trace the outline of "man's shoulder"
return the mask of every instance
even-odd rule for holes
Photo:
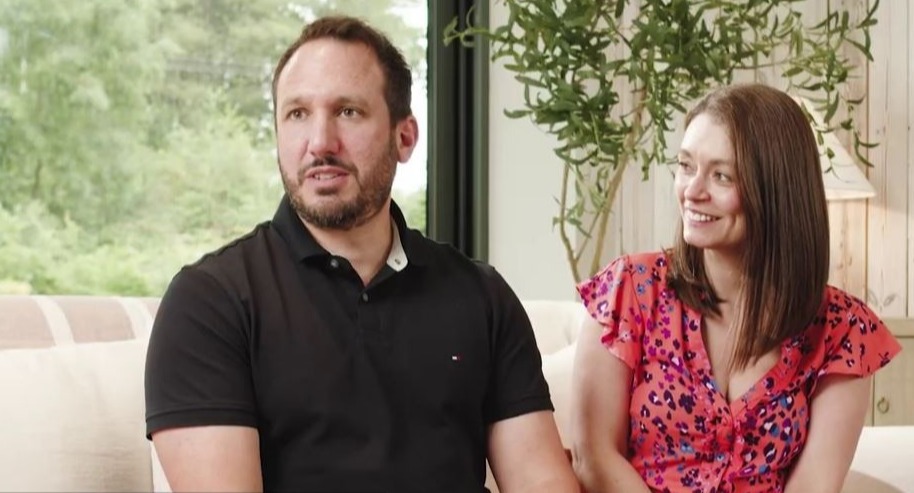
[[[418,231],[410,230],[410,240],[420,253],[422,260],[438,268],[450,270],[459,270],[487,277],[499,277],[495,268],[486,262],[468,256],[450,244],[431,239],[426,237]]]
[[[221,278],[228,274],[239,272],[242,268],[260,260],[264,260],[269,258],[271,247],[278,238],[270,221],[266,221],[257,225],[250,231],[229,241],[215,249],[205,253],[195,261],[185,266],[183,270],[194,270],[204,272],[216,278]]]
[[[202,300],[212,303],[218,300],[235,300],[248,298],[256,291],[258,285],[270,284],[276,280],[270,276],[276,270],[269,268],[276,260],[278,250],[281,240],[269,222],[262,222],[247,233],[237,237],[217,248],[204,254],[196,260],[183,266],[174,276],[163,295],[163,306],[192,304]]]
[[[426,237],[417,231],[411,231],[410,238],[415,251],[420,254],[421,262],[433,273],[435,278],[446,279],[449,284],[454,287],[461,286],[473,290],[467,292],[489,297],[494,294],[501,295],[505,291],[510,289],[504,279],[494,266],[484,261],[470,257],[448,243],[437,241]]]

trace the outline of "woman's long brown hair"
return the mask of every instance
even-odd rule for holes
[[[746,221],[745,247],[742,259],[743,288],[738,302],[734,329],[737,336],[729,367],[741,369],[804,330],[817,314],[823,300],[829,270],[829,241],[828,214],[818,150],[814,134],[806,115],[797,102],[783,92],[761,84],[744,84],[721,88],[707,95],[686,117],[686,128],[698,114],[707,114],[727,128],[734,148],[736,164],[736,183]],[[723,298],[732,299],[740,293],[716,293],[710,283],[704,265],[702,250],[687,244],[682,235],[682,220],[680,216],[676,242],[669,252],[670,262],[669,284],[686,304],[704,314],[720,314],[719,304]]]

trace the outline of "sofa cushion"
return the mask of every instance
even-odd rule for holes
[[[892,485],[880,479],[867,474],[852,470],[850,470],[840,493],[908,493],[913,490],[909,489],[906,490]]]
[[[589,315],[581,302],[570,301],[534,300],[532,301],[524,301],[523,305],[531,322],[539,350],[545,356],[560,350],[564,348],[576,340],[582,323]]]
[[[868,426],[863,429],[845,485],[841,493],[914,493],[914,470],[911,466],[911,451],[914,447],[914,426]]]
[[[0,419],[0,491],[148,491],[151,487],[149,446],[144,436],[144,414],[143,375],[147,340],[143,338],[119,342],[91,343],[36,349],[15,349],[0,351],[0,394],[3,403]]]

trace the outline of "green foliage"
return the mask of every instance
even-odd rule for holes
[[[416,48],[424,34],[388,12],[403,1],[314,0],[315,8],[283,0],[7,0],[0,3],[0,292],[160,295],[177,269],[271,217],[283,191],[275,158],[269,90],[274,63],[311,14],[335,11],[357,14],[394,35],[418,67],[425,54]],[[414,215],[417,201],[405,199]]]
[[[197,111],[208,115],[207,120],[194,128],[176,127],[169,132],[164,146],[143,156],[144,168],[140,173],[143,179],[143,203],[136,215],[146,223],[156,223],[157,218],[168,217],[157,226],[175,233],[188,231],[209,230],[224,238],[237,235],[256,223],[269,218],[283,191],[271,144],[252,146],[250,133],[241,117],[216,94],[197,103]]]
[[[394,200],[401,209],[410,228],[418,230],[425,234],[427,223],[427,193],[425,188],[409,193],[394,190],[392,194]]]
[[[80,229],[70,221],[63,221],[53,218],[40,202],[27,202],[10,209],[0,208],[0,230],[4,231],[0,239],[0,279],[9,283],[14,281],[32,287],[53,288],[53,266],[61,261],[66,253],[66,247],[80,247]]]
[[[852,117],[835,122],[842,107],[851,115],[859,100],[849,100],[841,90],[851,77],[854,67],[842,49],[853,46],[871,60],[868,28],[875,24],[874,14],[878,1],[859,20],[853,20],[853,13],[829,4],[826,19],[803,23],[798,8],[803,0],[565,0],[501,0],[508,8],[508,19],[503,25],[487,28],[471,26],[459,31],[457,18],[445,29],[445,40],[469,42],[480,36],[492,42],[492,60],[501,60],[524,87],[524,107],[506,112],[510,118],[529,118],[559,140],[555,152],[564,164],[564,179],[556,221],[575,280],[594,274],[604,261],[601,257],[610,210],[626,166],[638,162],[646,179],[653,164],[668,163],[666,137],[677,114],[710,88],[732,82],[736,73],[774,66],[788,82],[788,91],[814,101],[825,116],[826,132],[838,127],[851,130],[858,149],[867,145],[853,125]],[[587,268],[581,265],[583,253],[591,248],[596,252]],[[575,231],[584,237],[575,248],[568,237]],[[570,186],[577,192],[574,198],[566,193]]]
[[[148,113],[144,111],[146,93],[157,76],[155,59],[160,58],[155,44],[147,42],[144,35],[147,21],[156,15],[141,2],[130,5],[120,2],[77,3],[12,0],[0,6],[0,24],[6,32],[9,44],[0,64],[0,139],[4,146],[0,157],[0,196],[5,204],[41,201],[53,214],[96,226],[111,222],[113,211],[129,206],[129,186],[123,185],[131,180],[131,157],[142,143],[134,136],[144,134]]]
[[[198,257],[203,253],[217,246],[225,240],[207,231],[192,235],[143,236],[128,226],[110,240],[104,240],[94,231],[83,228],[72,221],[62,221],[54,216],[39,202],[28,202],[10,209],[0,208],[0,228],[4,233],[0,238],[0,292],[27,293],[113,294],[124,295],[159,295],[180,266]]]

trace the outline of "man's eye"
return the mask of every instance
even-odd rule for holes
[[[300,109],[294,109],[288,113],[288,118],[294,120],[298,120],[303,118],[304,116],[304,111]]]
[[[349,107],[345,108],[343,108],[340,112],[341,115],[348,118],[349,117],[353,117],[358,116],[359,112],[356,109]]]

